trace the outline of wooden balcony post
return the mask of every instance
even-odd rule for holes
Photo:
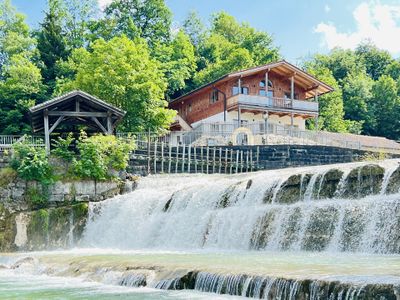
[[[239,104],[238,107],[238,127],[241,127],[241,108]]]
[[[238,94],[241,94],[241,77],[239,77],[238,82]]]
[[[291,101],[293,103],[291,103],[293,107],[294,94],[295,90],[294,92],[294,74],[291,78]]]
[[[269,70],[267,70],[267,72],[265,74],[265,96],[268,97],[268,93],[269,85],[268,86],[269,78]]]

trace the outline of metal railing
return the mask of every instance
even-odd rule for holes
[[[0,135],[0,151],[11,149],[14,144],[20,142],[25,142],[32,146],[37,147],[44,147],[44,137],[40,136],[20,135]]]

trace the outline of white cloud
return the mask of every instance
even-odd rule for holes
[[[356,30],[353,32],[338,32],[337,28],[334,24],[330,24],[323,22],[318,24],[314,30],[315,32],[323,35],[323,45],[331,49],[335,47],[339,47],[353,49],[361,42],[366,40],[370,40],[379,48],[387,50],[393,54],[400,54],[400,5],[385,5],[373,2],[367,3],[364,2],[357,6],[353,13],[353,16],[356,23]]]
[[[109,4],[113,1],[111,0],[97,0],[99,5],[101,9],[103,9]]]
[[[324,7],[325,12],[328,13],[330,12],[331,8],[327,3]]]

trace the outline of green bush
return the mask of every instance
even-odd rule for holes
[[[73,160],[74,156],[74,152],[70,150],[71,146],[74,141],[74,139],[72,133],[69,133],[65,139],[61,137],[60,137],[56,140],[53,143],[53,148],[51,152],[51,154],[66,161],[66,162],[70,162]]]
[[[53,180],[53,174],[52,169],[49,163],[48,157],[44,148],[34,147],[33,146],[23,142],[13,144],[13,149],[12,158],[10,164],[12,168],[16,171],[19,177],[25,180],[34,180],[39,182],[45,185],[51,184]]]
[[[18,175],[16,171],[14,169],[8,167],[0,169],[0,187],[5,187],[16,179]]]
[[[88,138],[86,134],[82,133],[78,142],[77,146],[79,153],[78,157],[74,160],[74,174],[80,178],[88,178],[98,180],[105,180],[109,175],[109,170],[114,170],[118,171],[123,170],[128,166],[129,154],[134,148],[133,143],[120,139],[118,139],[114,136],[96,135]]]

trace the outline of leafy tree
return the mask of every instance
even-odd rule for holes
[[[160,67],[164,74],[164,75],[168,82],[167,96],[171,96],[177,92],[184,89],[186,80],[190,79],[195,70],[196,64],[195,59],[194,48],[190,41],[188,36],[182,31],[179,31],[170,43],[157,44],[154,48],[153,53],[154,58],[160,62]]]
[[[398,60],[393,60],[386,68],[384,74],[389,76],[396,80],[400,78],[400,61]]]
[[[309,72],[320,80],[326,83],[335,89],[333,92],[323,95],[319,98],[320,120],[320,128],[328,131],[337,132],[346,132],[348,125],[344,119],[344,109],[343,104],[342,91],[339,85],[335,79],[332,73],[329,69],[321,67],[317,69],[309,69],[308,72]]]
[[[165,42],[169,41],[170,35],[170,30],[172,19],[172,13],[166,5],[164,0],[115,0],[106,7],[105,11],[106,19],[112,19],[113,22],[106,22],[106,24],[113,26],[112,32],[112,36],[117,36],[123,34],[132,39],[139,36],[147,40],[150,45],[152,45],[157,42]],[[110,31],[110,27],[106,30]]]
[[[378,80],[379,77],[384,74],[386,69],[393,61],[393,59],[388,51],[381,50],[371,43],[367,42],[359,45],[355,51],[356,55],[360,58],[364,65],[365,65],[367,74],[369,74],[373,80]]]
[[[92,52],[82,48],[73,51],[72,56],[69,60],[69,67],[77,74],[72,81],[60,79],[57,91],[59,93],[75,89],[81,89],[127,111],[123,126],[125,130],[138,132],[148,129],[157,130],[168,127],[175,115],[174,111],[167,109],[167,102],[163,100],[166,89],[166,83],[158,62],[150,58],[148,46],[143,39],[130,40],[125,36],[113,38],[109,41],[97,40],[92,46]]]
[[[372,92],[373,80],[365,73],[361,73],[355,74],[351,73],[344,79],[343,86],[343,98],[345,114],[345,118],[351,120],[357,121],[362,123],[364,130],[368,130],[376,125],[375,124],[374,117],[369,109],[372,99]]]
[[[236,70],[266,63],[279,59],[279,53],[277,48],[273,46],[271,36],[264,32],[258,31],[251,27],[246,23],[239,23],[231,16],[224,12],[214,15],[212,20],[210,29],[201,44],[197,47],[198,63],[198,73],[194,75],[193,84],[189,87],[195,87],[205,83],[216,79],[225,74]]]
[[[350,74],[355,74],[363,71],[363,65],[359,62],[358,58],[353,51],[349,50],[345,50],[340,48],[334,48],[330,53],[326,55],[318,54],[314,56],[310,62],[307,63],[310,68],[328,68],[331,72],[337,82],[341,84],[344,79]]]
[[[88,38],[89,32],[89,26],[98,14],[99,8],[96,0],[63,0],[64,12],[64,22],[63,27],[65,34],[66,38],[67,48],[69,50],[86,46]]]
[[[395,139],[399,138],[400,134],[399,127],[400,123],[398,119],[400,111],[400,100],[398,96],[397,84],[394,79],[386,75],[383,75],[374,83],[372,91],[373,97],[373,101],[371,101],[371,107],[376,119],[376,127],[369,132],[368,133],[387,137]]]
[[[195,11],[191,11],[183,23],[183,28],[184,32],[188,35],[191,41],[195,48],[199,47],[203,44],[206,37],[206,28],[205,26],[198,15]]]
[[[44,21],[41,25],[41,29],[38,33],[38,49],[40,54],[40,58],[43,63],[42,68],[42,76],[48,88],[48,95],[52,94],[55,87],[55,83],[57,75],[56,62],[67,58],[68,54],[65,40],[63,36],[61,20],[58,10],[59,1],[50,0],[49,5],[49,11],[46,13]]]
[[[27,112],[29,107],[35,103],[35,100],[41,98],[43,89],[40,71],[34,63],[37,59],[37,52],[35,46],[35,40],[30,37],[29,28],[25,22],[25,17],[17,12],[9,0],[6,0],[0,3],[0,107],[0,134],[18,134],[30,131],[29,121]]]

